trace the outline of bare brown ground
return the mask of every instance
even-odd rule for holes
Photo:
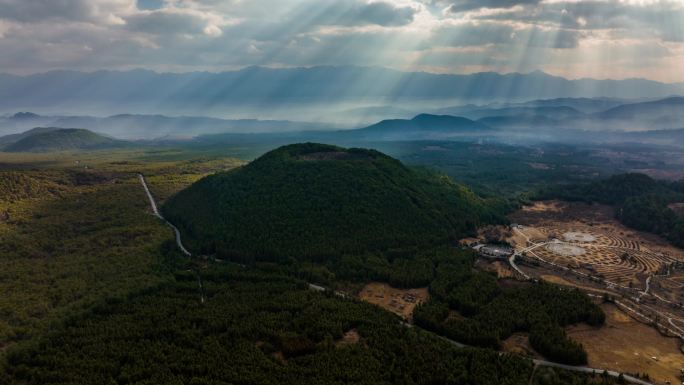
[[[682,217],[684,217],[684,203],[675,203],[668,206],[671,209],[678,215]]]
[[[543,359],[543,357],[536,352],[531,346],[529,342],[529,333],[515,333],[507,339],[502,342],[502,351],[509,352],[523,355],[527,357],[539,359]]]
[[[659,383],[680,383],[678,377],[680,368],[684,368],[684,355],[680,352],[678,339],[663,337],[654,329],[632,319],[613,305],[603,304],[602,308],[606,314],[606,325],[601,328],[596,328],[586,325],[577,325],[566,328],[569,337],[576,341],[582,343],[588,354],[590,367],[609,369],[627,373],[647,373],[651,379]]]
[[[610,291],[597,288],[590,286],[583,285],[573,282],[567,280],[561,277],[554,275],[542,275],[539,277],[550,283],[558,285],[573,287],[581,289],[587,291],[599,293],[606,293],[614,296],[614,293]]]
[[[466,320],[467,318],[462,315],[457,311],[450,309],[448,313],[448,315],[445,321],[454,320]]]
[[[407,320],[411,320],[414,309],[420,303],[426,302],[429,297],[428,288],[406,289],[400,289],[394,288],[384,283],[372,282],[365,286],[358,295],[360,299],[376,305],[396,314]]]
[[[491,272],[496,274],[498,279],[515,278],[516,276],[508,264],[503,263],[500,261],[496,261],[492,262],[483,260],[477,260],[476,267],[486,271]]]
[[[522,230],[533,242],[546,242],[552,239],[564,239],[574,234],[585,234],[590,238],[586,241],[569,239],[568,243],[584,250],[581,255],[562,255],[547,245],[534,250],[533,254],[548,261],[577,269],[593,265],[593,274],[625,285],[630,284],[643,287],[646,276],[657,272],[668,263],[674,260],[684,261],[684,250],[672,246],[665,240],[655,235],[636,231],[626,227],[614,219],[612,207],[595,204],[573,203],[557,201],[546,201],[527,206],[510,216],[510,220],[525,226]],[[511,239],[519,251],[522,247],[520,238],[524,238],[519,235]]]
[[[360,336],[357,330],[355,329],[351,329],[344,334],[342,338],[335,343],[336,347],[342,347],[355,344],[359,342],[360,340]]]
[[[277,351],[270,354],[274,359],[283,364],[287,364],[287,360],[284,355],[282,351]],[[266,345],[266,341],[258,341],[254,344],[257,348],[261,349]]]
[[[553,248],[539,247],[532,252],[545,260],[573,268],[586,274],[604,277],[610,281],[643,288],[647,276],[656,272],[673,260],[684,261],[684,250],[672,246],[665,240],[655,235],[631,230],[615,220],[613,210],[608,206],[550,201],[537,203],[510,215],[510,221],[524,225],[522,231],[536,243],[555,238],[566,239],[568,243],[586,249],[582,255],[564,256],[554,252]],[[569,337],[583,344],[589,356],[589,366],[629,373],[646,373],[658,383],[682,383],[678,378],[680,369],[684,367],[684,356],[681,352],[678,339],[664,337],[653,327],[636,321],[612,305],[603,304],[603,308],[606,313],[606,327],[594,328],[587,325],[578,325],[567,328]],[[552,269],[542,267],[537,268],[537,276],[555,284],[576,287],[589,292],[615,294],[611,291],[588,282],[579,281]],[[670,277],[654,277],[651,282],[651,291],[676,302],[680,300],[667,294],[680,293],[681,287],[680,274],[676,272]],[[583,233],[593,236],[591,240],[573,239],[567,236],[573,233]],[[510,342],[512,349],[525,347],[522,337]],[[517,250],[521,249],[519,237],[514,237]]]

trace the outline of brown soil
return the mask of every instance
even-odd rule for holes
[[[476,267],[486,271],[491,272],[496,274],[498,279],[513,278],[517,277],[512,270],[509,265],[500,261],[496,261],[492,262],[479,259],[476,264]]]
[[[573,287],[581,289],[585,291],[600,293],[605,293],[613,295],[614,293],[610,291],[590,286],[583,285],[570,281],[558,276],[554,275],[546,274],[539,277],[548,282],[558,285]]]
[[[680,369],[684,367],[684,356],[679,348],[679,343],[677,339],[663,337],[654,329],[634,320],[613,305],[605,304],[601,306],[606,314],[606,325],[601,328],[596,328],[586,325],[577,325],[567,328],[568,336],[574,340],[582,343],[588,354],[590,368],[604,368],[627,373],[647,373],[651,379],[661,383],[668,381],[672,383],[681,383],[678,379]]]
[[[668,206],[671,209],[678,215],[682,217],[684,217],[684,203],[675,203]]]
[[[398,315],[407,320],[411,320],[414,309],[419,304],[427,301],[429,297],[428,288],[406,289],[400,289],[394,288],[384,283],[373,282],[365,286],[359,294],[359,298],[370,303],[377,305],[385,309]]]
[[[462,315],[457,311],[450,309],[448,313],[448,315],[445,321],[445,322],[451,320],[466,320],[467,318]]]
[[[352,330],[347,331],[340,340],[336,341],[335,346],[340,347],[356,344],[360,341],[360,336],[357,330],[355,329],[350,329]]]
[[[274,359],[283,364],[287,364],[287,360],[282,352],[278,351],[271,354],[271,355]]]
[[[684,251],[672,246],[665,240],[652,234],[635,231],[624,226],[614,219],[612,209],[607,206],[553,201],[536,203],[511,215],[509,219],[524,226],[521,231],[534,242],[540,243],[555,239],[563,239],[565,243],[548,245],[534,249],[530,254],[548,261],[577,269],[589,269],[593,275],[603,277],[610,281],[642,288],[647,276],[657,272],[674,260],[684,261]],[[518,234],[511,239],[519,251],[526,243],[523,237]],[[579,251],[576,253],[563,253],[565,249]]]
[[[529,342],[529,333],[515,333],[507,339],[502,342],[502,351],[509,352],[519,354],[528,357],[539,359],[543,359],[543,357],[536,352],[531,346]]]

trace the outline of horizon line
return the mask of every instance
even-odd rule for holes
[[[377,69],[396,72],[406,74],[426,74],[436,76],[471,76],[487,74],[493,74],[501,76],[512,76],[516,75],[529,76],[536,74],[541,74],[553,78],[563,79],[567,81],[646,81],[666,85],[684,85],[684,81],[674,82],[667,82],[641,77],[611,78],[601,78],[585,77],[571,78],[552,74],[543,70],[539,69],[527,72],[506,72],[488,71],[455,73],[457,72],[450,73],[432,72],[425,70],[410,70],[379,66],[347,65],[322,65],[300,66],[280,66],[258,65],[249,65],[238,68],[218,70],[208,70],[166,71],[140,67],[134,67],[126,69],[111,69],[107,68],[88,70],[65,69],[59,68],[25,74],[17,74],[9,72],[0,72],[0,76],[8,76],[22,78],[26,78],[34,76],[47,75],[53,73],[73,73],[86,74],[109,73],[149,72],[158,75],[210,74],[217,75],[229,73],[236,73],[252,69],[283,70],[308,70],[326,68],[345,68],[368,69]]]

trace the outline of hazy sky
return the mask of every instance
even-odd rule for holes
[[[0,72],[29,73],[58,69],[86,70],[144,68],[162,71],[225,70],[252,65],[283,66],[340,65],[381,66],[400,69],[452,73],[466,73],[482,71],[527,72],[538,69],[570,78],[586,77],[609,78],[642,77],[671,82],[684,82],[684,0],[259,0],[0,0]]]

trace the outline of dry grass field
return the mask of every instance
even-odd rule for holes
[[[428,288],[404,289],[400,289],[394,288],[384,283],[373,282],[366,285],[359,293],[359,298],[363,300],[381,307],[400,316],[406,320],[411,320],[414,309],[419,304],[427,301],[429,297]]]
[[[529,333],[515,333],[507,339],[503,341],[502,346],[503,351],[522,355],[528,357],[536,359],[543,359],[543,357],[534,350],[531,346],[529,340]]]
[[[668,381],[673,384],[682,382],[678,378],[680,369],[684,367],[684,356],[680,349],[680,342],[674,338],[666,338],[662,336],[654,329],[637,321],[626,315],[615,306],[606,304],[602,305],[606,315],[606,325],[599,329],[584,325],[571,326],[567,330],[568,335],[573,339],[583,344],[589,356],[589,366],[599,368],[610,368],[617,371],[629,373],[647,373],[651,379],[659,383],[664,383]]]

